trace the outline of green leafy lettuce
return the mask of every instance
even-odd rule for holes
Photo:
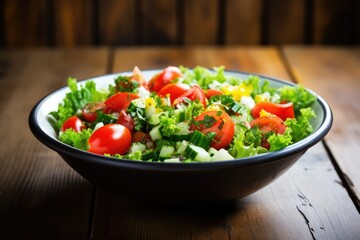
[[[277,89],[280,95],[281,101],[286,102],[292,102],[294,106],[294,110],[297,114],[300,109],[310,107],[316,100],[316,96],[315,96],[308,91],[302,86],[301,85],[298,85],[294,86],[285,86],[281,88]]]
[[[258,154],[267,152],[267,149],[263,148],[256,143],[251,142],[250,138],[254,138],[253,134],[259,134],[254,132],[250,133],[251,134],[247,136],[247,131],[246,127],[241,126],[237,124],[235,135],[232,143],[229,149],[229,153],[235,158],[239,158],[256,155]],[[260,137],[261,140],[261,135],[257,136]]]
[[[309,107],[308,108],[304,108],[299,110],[300,114],[297,118],[291,118],[293,119],[288,118],[285,122],[285,125],[292,130],[290,133],[293,142],[295,142],[299,141],[309,135],[313,132],[313,127],[310,122],[310,119],[315,118],[316,116],[315,112]]]
[[[50,120],[55,130],[59,132],[62,125],[65,120],[74,115],[87,104],[97,102],[104,101],[107,97],[109,93],[102,92],[97,90],[94,81],[88,81],[83,85],[79,87],[75,78],[68,78],[68,86],[70,90],[66,95],[62,103],[59,103],[58,110],[50,113],[52,117]]]
[[[83,130],[79,132],[75,132],[71,127],[64,132],[61,132],[59,135],[59,140],[69,145],[79,149],[87,151],[88,147],[88,140],[92,132],[92,129],[83,129]]]

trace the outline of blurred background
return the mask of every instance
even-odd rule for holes
[[[0,48],[7,48],[44,46],[51,47],[99,46],[133,46],[154,45],[173,46],[196,45],[270,45],[291,44],[356,45],[360,43],[360,1],[356,0],[25,0],[0,0]]]

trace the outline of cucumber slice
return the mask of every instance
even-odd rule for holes
[[[181,142],[177,142],[176,146],[177,148],[176,153],[182,155],[185,153],[185,149],[188,147],[189,143],[188,141],[183,141]]]
[[[132,144],[130,148],[130,152],[133,153],[137,151],[138,151],[142,152],[146,150],[146,146],[143,144],[139,142],[136,142],[132,143]]]
[[[154,127],[149,133],[150,136],[153,141],[155,141],[161,139],[162,139],[162,134],[161,136],[160,127],[162,126],[158,125]]]
[[[185,149],[185,153],[192,159],[196,161],[202,162],[206,162],[211,160],[210,154],[203,148],[196,146],[192,144],[188,144],[190,145]]]
[[[174,153],[175,152],[175,148],[172,146],[162,146],[161,151],[160,149],[159,157],[165,159],[171,158],[171,157]]]
[[[169,159],[165,159],[164,162],[171,163],[180,163],[180,159],[178,158],[171,158]]]
[[[151,150],[149,150],[145,151],[142,155],[142,160],[148,161],[149,160],[155,161],[159,158],[158,157],[155,151]]]
[[[218,151],[219,150],[215,150],[217,149],[211,147],[208,151],[208,152],[210,155],[211,156],[215,155]]]
[[[224,149],[222,149],[218,150],[211,158],[211,161],[227,160],[231,160],[235,158],[231,156],[228,151]]]
[[[209,149],[212,141],[212,139],[206,135],[199,131],[195,130],[191,135],[189,140],[190,142],[191,143],[195,145],[203,148],[207,150]]]
[[[178,123],[185,121],[186,117],[185,110],[183,109],[176,109],[175,111],[174,109],[174,114],[175,118]]]

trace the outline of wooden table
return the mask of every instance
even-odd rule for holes
[[[269,47],[228,47],[224,48],[202,47],[172,48],[97,48],[9,50],[0,50],[0,210],[0,239],[204,239],[360,239],[360,129],[360,48],[351,48],[287,46],[281,48]],[[132,69],[137,64],[141,69],[164,67],[171,64],[191,67],[198,65],[209,67],[224,65],[228,69],[248,71],[278,77],[286,80],[298,82],[322,95],[331,105],[334,115],[333,128],[323,141],[313,147],[288,171],[276,181],[263,189],[237,202],[233,207],[220,206],[209,209],[172,209],[156,208],[135,204],[99,188],[86,180],[74,171],[54,152],[37,141],[30,132],[27,121],[29,111],[38,100],[50,92],[64,85],[69,75],[80,79],[102,74]]]

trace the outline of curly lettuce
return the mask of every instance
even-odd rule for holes
[[[70,77],[68,80],[68,86],[70,90],[66,95],[62,103],[58,104],[58,110],[50,113],[52,117],[50,120],[55,130],[56,130],[58,133],[62,125],[65,120],[74,115],[87,104],[91,103],[104,101],[108,97],[108,93],[96,90],[96,84],[92,81],[88,81],[83,85],[79,87],[75,78]]]

